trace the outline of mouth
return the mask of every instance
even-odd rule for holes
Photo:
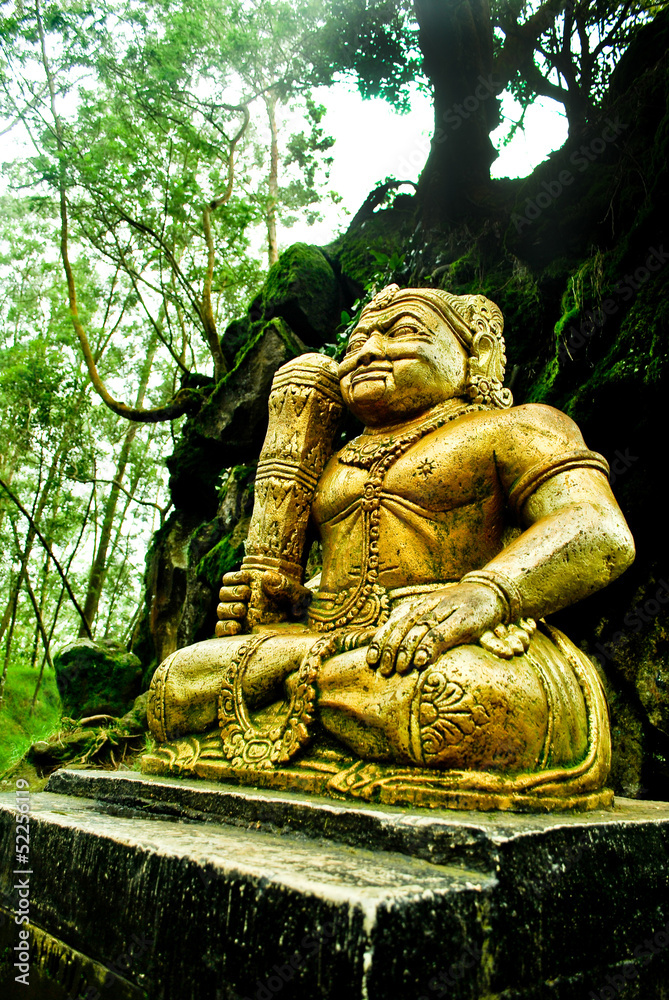
[[[354,385],[360,382],[371,380],[385,380],[392,372],[392,366],[383,366],[365,367],[364,369],[354,370],[350,377],[351,384]]]

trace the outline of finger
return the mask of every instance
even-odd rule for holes
[[[297,581],[287,575],[281,574],[271,571],[267,571],[263,574],[262,581],[262,589],[271,596],[278,597],[282,597],[293,600],[303,598],[305,594],[312,594],[309,590]]]
[[[421,601],[409,614],[403,613],[400,608],[391,616],[389,620],[377,633],[367,652],[367,661],[370,666],[378,665],[380,672],[386,676],[394,670],[397,651],[407,633],[429,615],[432,610],[440,603],[440,597]]]
[[[241,604],[220,603],[217,608],[217,615],[220,620],[233,619],[243,618],[247,612],[247,608],[246,604],[239,603]]]
[[[242,627],[240,623],[236,621],[219,621],[216,626],[215,631],[216,637],[222,637],[234,635],[241,633]]]
[[[418,646],[429,630],[430,626],[426,623],[421,623],[413,627],[405,637],[397,652],[395,663],[396,670],[398,674],[403,674],[409,671],[413,664],[413,657]]]
[[[525,649],[522,643],[518,637],[509,632],[506,638],[506,642],[513,655],[524,655]]]
[[[382,626],[377,631],[373,639],[368,648],[366,657],[367,661],[370,666],[375,666],[379,660],[388,637],[392,632],[396,625],[398,620],[403,621],[401,609],[396,609],[391,614],[389,620]]]
[[[250,587],[243,585],[239,586],[225,586],[220,589],[219,594],[220,601],[228,602],[248,601],[251,595],[251,591]]]
[[[435,601],[432,609],[424,605],[413,614],[399,622],[390,635],[381,654],[381,672],[387,675],[397,668],[397,662],[400,650],[406,650],[400,658],[401,668],[400,672],[407,672],[412,664],[411,659],[408,655],[408,649],[405,649],[408,636],[411,632],[417,641],[412,643],[411,654],[420,640],[434,627],[439,624],[440,620],[438,609],[439,601]]]
[[[266,571],[262,578],[262,587],[265,593],[276,601],[283,602],[289,605],[293,616],[298,617],[306,610],[313,598],[313,593],[292,577],[272,571]]]
[[[529,647],[530,641],[530,637],[526,631],[516,625],[510,625],[508,628],[508,638],[513,647],[515,655],[521,655],[525,653]]]
[[[472,632],[471,623],[467,622],[465,613],[460,609],[454,608],[449,616],[436,627],[431,628],[421,640],[413,656],[413,665],[420,670],[432,663],[443,653],[457,645],[466,644],[476,637]]]
[[[504,659],[512,659],[514,654],[507,640],[501,639],[492,631],[488,630],[482,634],[479,640],[480,645],[488,651]]]
[[[249,585],[251,582],[251,574],[247,571],[234,571],[224,574],[222,581],[224,585],[233,586],[243,584]]]

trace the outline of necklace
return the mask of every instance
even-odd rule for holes
[[[337,456],[340,463],[357,467],[369,469],[380,459],[389,458],[391,463],[401,456],[406,450],[428,433],[465,414],[488,408],[480,405],[469,404],[459,399],[450,399],[438,405],[417,425],[401,434],[390,434],[382,436],[366,431],[345,445]]]

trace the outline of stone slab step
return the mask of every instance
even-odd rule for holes
[[[539,816],[396,810],[386,807],[341,805],[295,794],[264,792],[124,773],[76,771],[52,776],[48,791],[30,796],[30,876],[15,875],[15,797],[0,795],[0,900],[9,914],[17,907],[16,879],[29,878],[30,923],[72,959],[112,973],[96,990],[105,1000],[264,1000],[277,995],[283,1000],[420,1000],[439,996],[462,1000],[585,1000],[625,988],[623,1000],[666,1000],[669,992],[669,902],[669,804],[618,800],[613,813]],[[11,983],[11,971],[5,963],[0,983]],[[19,929],[3,927],[4,940]],[[66,991],[47,1000],[67,1000]]]

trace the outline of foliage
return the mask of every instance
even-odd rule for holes
[[[8,699],[16,663],[26,663],[35,693],[50,675],[51,649],[77,632],[81,620],[66,590],[57,565],[84,604],[93,550],[97,547],[114,480],[118,480],[118,452],[127,438],[128,425],[94,400],[64,304],[62,272],[51,250],[54,227],[45,200],[3,196],[0,223],[0,434],[3,442],[0,475],[0,535],[6,556],[0,569],[3,602],[0,606],[0,706],[3,692]],[[144,540],[158,518],[164,501],[164,472],[159,459],[168,439],[167,428],[144,429],[131,442],[101,580],[91,624],[100,635],[129,638],[139,596]],[[82,298],[83,308],[94,312],[101,285],[88,261],[82,257],[77,262],[77,276],[86,293]],[[130,386],[137,385],[137,362],[118,351],[113,361]],[[110,318],[103,319],[97,343],[105,342]]]
[[[60,237],[73,323],[96,391],[114,411],[135,420],[169,419],[198,407],[203,397],[191,377],[213,362],[216,381],[226,372],[220,341],[223,329],[258,287],[264,274],[256,249],[258,225],[267,230],[270,264],[278,255],[277,224],[291,225],[299,213],[314,222],[332,143],[320,127],[324,109],[313,101],[309,86],[324,79],[305,54],[305,37],[311,31],[304,4],[256,0],[220,2],[197,0],[186,8],[177,0],[139,5],[131,0],[110,0],[94,10],[73,0],[41,7],[38,3],[0,21],[4,58],[0,80],[5,120],[22,126],[36,154],[14,167],[14,184],[32,188],[48,212],[60,214]],[[100,358],[92,345],[101,319],[113,316],[112,333],[104,343],[105,357],[114,366],[123,337],[155,335],[159,344],[153,376],[153,410],[121,403],[126,380],[98,370]],[[85,310],[86,288],[74,280],[68,257],[72,245],[105,280],[103,316]],[[323,4],[312,3],[316,15]]]
[[[363,98],[380,97],[390,102],[400,111],[410,112],[410,86],[416,84],[427,89],[427,80],[422,69],[422,59],[418,43],[418,30],[411,0],[330,0],[326,5],[326,19],[315,39],[329,69],[355,78]]]
[[[266,269],[258,252],[259,232],[275,233],[302,215],[315,221],[332,143],[320,127],[324,110],[311,96],[310,87],[326,78],[306,54],[305,39],[319,25],[323,4],[314,2],[306,19],[304,4],[250,0],[139,3],[134,0],[109,0],[93,8],[79,0],[36,1],[4,9],[0,24],[0,111],[5,131],[13,129],[29,143],[29,153],[5,168],[10,191],[0,195],[0,432],[4,445],[0,462],[0,535],[8,555],[0,572],[6,604],[0,607],[0,702],[17,656],[36,666],[35,685],[43,683],[56,645],[78,632],[129,641],[138,605],[144,545],[167,511],[163,462],[180,427],[129,425],[116,414],[151,421],[196,409],[228,368],[221,345],[225,328],[259,289]],[[83,611],[83,620],[63,586],[61,570]],[[91,382],[110,409],[100,406],[91,390]]]
[[[17,763],[34,741],[44,739],[58,728],[61,713],[60,702],[53,672],[49,672],[44,678],[39,699],[31,716],[30,709],[35,683],[36,670],[19,662],[12,665],[5,693],[6,702],[3,708],[0,744],[0,774]]]
[[[625,0],[621,3],[612,3],[608,0],[531,0],[511,3],[506,0],[493,0],[491,7],[498,70],[504,83],[521,104],[523,114],[538,95],[548,97],[563,105],[572,131],[578,131],[590,118],[605,96],[610,76],[619,58],[639,29],[655,15],[659,8],[645,0]],[[532,44],[532,50],[514,64],[507,57],[518,45],[518,39],[525,32]]]

